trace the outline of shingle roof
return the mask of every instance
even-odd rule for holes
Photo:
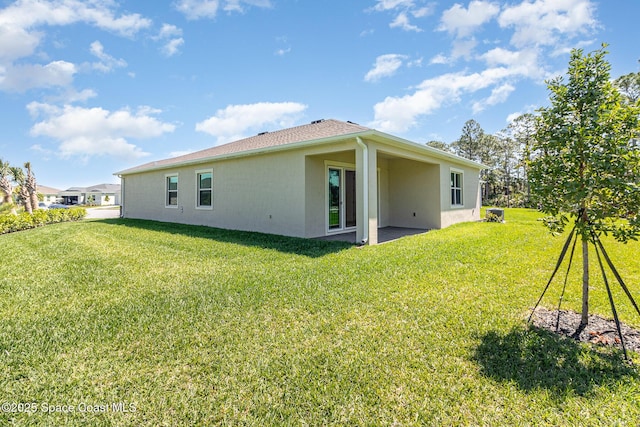
[[[121,185],[119,184],[114,184],[102,183],[104,184],[100,184],[92,186],[86,188],[86,191],[92,192],[113,193],[121,191]]]
[[[49,187],[42,185],[37,185],[37,192],[43,194],[56,194],[60,192],[61,190],[55,188]]]
[[[96,192],[109,193],[113,193],[121,191],[121,184],[111,184],[103,183],[105,184],[100,184],[88,187],[71,187],[63,191],[65,193],[79,193]]]
[[[117,174],[127,174],[200,160],[249,151],[271,148],[295,143],[318,140],[339,136],[359,133],[372,129],[353,123],[329,119],[327,120],[317,120],[308,124],[271,132],[261,133],[255,136],[218,146],[176,157],[152,162],[122,171]]]

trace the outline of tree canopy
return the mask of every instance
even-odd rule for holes
[[[590,232],[611,234],[620,241],[635,239],[640,233],[640,150],[632,141],[638,137],[640,109],[637,102],[633,104],[624,101],[620,93],[610,81],[610,65],[605,59],[604,45],[600,50],[584,55],[583,50],[572,50],[567,79],[559,77],[548,82],[551,106],[541,109],[529,163],[529,176],[532,192],[542,211],[549,215],[544,222],[553,232],[561,232],[572,217],[577,222],[577,231],[586,239],[590,239]]]

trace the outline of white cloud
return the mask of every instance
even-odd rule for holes
[[[127,63],[122,59],[117,59],[106,53],[102,44],[98,41],[94,41],[90,46],[90,52],[101,61],[97,62],[91,64],[92,68],[105,73],[110,72],[115,68],[126,67]]]
[[[410,31],[421,32],[422,30],[416,26],[411,24],[407,15],[405,12],[400,12],[392,22],[390,25],[391,28],[400,28],[406,31]]]
[[[99,28],[115,32],[121,35],[130,36],[145,28],[150,27],[151,21],[138,14],[126,14],[116,17],[112,8],[116,3],[108,1],[58,0],[47,1],[33,0],[19,0],[0,11],[0,27],[13,26],[24,29],[29,29],[44,25],[67,25],[79,22],[84,22]]]
[[[370,10],[381,12],[392,12],[396,15],[390,25],[391,28],[400,28],[406,31],[422,32],[422,29],[411,23],[411,17],[416,18],[422,18],[431,15],[435,9],[435,3],[429,3],[423,6],[424,0],[377,0],[375,5]]]
[[[383,11],[394,10],[398,8],[410,8],[414,7],[414,0],[377,0],[376,4],[372,9],[378,11]]]
[[[475,92],[492,86],[504,79],[513,75],[512,71],[502,66],[485,70],[479,73],[466,74],[462,73],[449,73],[422,82],[414,93],[400,97],[388,97],[374,106],[374,120],[370,125],[382,131],[393,132],[404,132],[416,125],[418,117],[430,114],[444,105],[458,102],[462,94]]]
[[[484,60],[489,67],[501,66],[505,66],[512,70],[514,74],[533,79],[542,81],[551,75],[546,71],[541,61],[541,51],[536,47],[532,47],[515,51],[502,48],[495,48],[482,54],[477,58]]]
[[[423,59],[421,56],[420,58],[407,62],[407,66],[411,68],[416,67],[421,68],[423,63]]]
[[[509,114],[506,119],[506,123],[509,124],[510,124],[515,121],[518,117],[522,115],[524,113],[519,112],[515,112],[510,114]]]
[[[68,104],[78,102],[83,102],[88,100],[97,96],[97,94],[94,90],[90,89],[86,89],[78,91],[71,87],[67,87],[57,95],[51,96],[47,96],[47,102],[54,103]]]
[[[176,9],[185,15],[189,19],[194,20],[206,18],[215,18],[220,7],[227,12],[244,12],[244,5],[255,6],[263,8],[268,8],[272,6],[270,0],[180,0],[175,4]]]
[[[449,63],[450,59],[443,54],[441,53],[435,56],[430,60],[430,64],[445,64]]]
[[[280,56],[284,56],[292,51],[292,49],[289,43],[288,37],[286,36],[280,36],[276,37],[276,42],[280,45],[284,45],[285,47],[278,48],[274,53],[275,55]]]
[[[467,60],[471,59],[473,51],[477,45],[475,38],[464,40],[455,40],[452,46],[451,59],[454,60],[461,58],[467,59]]]
[[[59,141],[58,153],[62,158],[79,157],[85,160],[93,156],[112,156],[124,158],[139,158],[148,154],[135,145],[128,142],[128,138],[141,139],[157,137],[165,133],[173,132],[175,128],[174,124],[164,123],[150,115],[159,112],[148,107],[140,107],[138,111],[134,113],[125,109],[110,111],[100,108],[84,108],[67,105],[60,107],[49,104],[32,102],[27,107],[32,116],[37,117],[44,116],[43,120],[35,124],[31,129],[31,135],[49,137]]]
[[[505,120],[507,124],[511,124],[513,122],[519,117],[522,115],[527,114],[531,114],[535,115],[535,112],[539,109],[539,105],[527,105],[524,107],[524,111],[519,111],[508,114]]]
[[[223,109],[218,110],[215,115],[196,124],[196,130],[217,137],[219,144],[243,138],[251,131],[263,131],[267,127],[274,127],[283,128],[292,126],[307,106],[303,104],[292,102],[273,103],[269,102],[263,102],[254,104],[236,105],[230,105]]]
[[[176,5],[176,9],[185,15],[189,19],[213,18],[216,16],[219,6],[219,0],[180,0]]]
[[[10,65],[6,67],[0,67],[0,90],[11,92],[24,92],[30,89],[37,88],[44,88],[70,85],[77,70],[74,64],[64,61],[55,61],[43,66],[38,64]]]
[[[182,38],[174,38],[169,41],[161,48],[161,52],[166,56],[169,57],[173,56],[179,52],[179,48],[184,44],[184,39]]]
[[[505,102],[509,96],[516,88],[512,85],[508,83],[496,87],[492,90],[491,95],[487,98],[483,100],[475,102],[472,107],[473,114],[476,114],[482,111],[488,107],[496,105]]]
[[[33,53],[40,42],[41,34],[36,32],[29,32],[23,28],[7,23],[0,23],[0,64],[13,62],[14,60],[31,55]]]
[[[279,56],[283,56],[291,52],[292,49],[290,47],[288,48],[281,48],[275,51],[275,55]]]
[[[74,74],[78,71],[76,65],[62,60],[52,61],[47,64],[36,64],[23,60],[19,64],[15,61],[33,56],[41,42],[43,34],[39,29],[44,26],[62,26],[81,22],[125,36],[131,36],[150,25],[151,21],[136,14],[124,14],[117,16],[113,9],[117,3],[106,0],[83,1],[79,0],[54,0],[50,1],[30,0],[19,0],[0,10],[0,90],[20,92],[35,88],[42,88],[68,86],[72,83]],[[100,58],[101,62],[94,64],[96,69],[107,71],[114,67],[127,65],[122,60],[118,60],[106,54],[98,41],[91,46],[92,53]]]
[[[365,37],[373,35],[375,32],[375,30],[373,29],[365,29],[367,30],[363,30],[360,34],[360,37]]]
[[[181,37],[183,33],[182,29],[174,25],[170,24],[164,23],[158,35],[151,38],[154,40],[164,42],[160,49],[163,55],[170,57],[176,55],[179,51],[180,47],[185,43],[184,39]]]
[[[441,23],[437,30],[446,31],[459,37],[466,37],[472,34],[478,28],[496,16],[500,12],[500,7],[495,3],[478,0],[472,0],[466,10],[462,5],[456,3],[449,9],[443,12],[441,19]]]
[[[160,31],[156,39],[165,39],[174,37],[179,36],[177,37],[182,36],[183,32],[180,28],[174,25],[165,23],[162,26]]]
[[[473,52],[478,43],[474,38],[469,39],[457,39],[453,41],[450,56],[446,56],[441,53],[438,54],[431,59],[430,64],[454,64],[458,59],[462,58],[466,60],[469,60],[473,58]]]
[[[243,13],[244,11],[243,3],[251,6],[255,6],[265,8],[271,7],[271,3],[270,0],[225,0],[224,10],[228,12],[234,11]]]
[[[590,0],[537,0],[533,1],[524,1],[517,5],[505,7],[498,20],[501,27],[515,29],[510,42],[517,47],[521,47],[533,45],[551,46],[568,37],[572,37],[581,34],[587,34],[597,26],[597,22],[594,16],[595,7]]]
[[[412,9],[411,13],[414,17],[419,18],[425,17],[433,14],[433,13],[435,9],[434,3],[430,5],[425,7]]]
[[[365,74],[364,80],[368,82],[375,82],[384,77],[389,77],[395,74],[398,69],[402,66],[404,61],[408,58],[406,55],[394,54],[386,54],[377,57],[373,68]]]
[[[55,153],[53,151],[43,147],[39,144],[34,144],[29,148],[33,151],[37,153],[43,158],[48,161]]]

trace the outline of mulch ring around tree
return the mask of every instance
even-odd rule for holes
[[[612,346],[622,349],[615,322],[612,318],[611,320],[595,315],[590,315],[588,325],[581,331],[577,331],[580,325],[581,315],[572,311],[560,310],[560,316],[558,324],[558,310],[551,311],[538,306],[532,319],[533,325],[539,328],[544,329],[581,342],[597,345]],[[628,351],[634,351],[640,353],[640,331],[626,325],[621,322],[620,324],[625,346]]]

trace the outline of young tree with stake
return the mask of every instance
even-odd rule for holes
[[[640,232],[640,148],[632,142],[639,136],[640,104],[626,101],[612,83],[610,77],[610,65],[605,59],[606,53],[604,44],[601,49],[586,55],[579,48],[572,51],[566,78],[558,77],[548,82],[551,106],[540,110],[528,165],[532,195],[545,215],[544,223],[554,233],[561,233],[569,222],[573,222],[582,244],[583,264],[581,325],[588,324],[589,306],[589,243],[595,244],[598,236],[611,234],[616,240],[623,242],[637,239]]]

